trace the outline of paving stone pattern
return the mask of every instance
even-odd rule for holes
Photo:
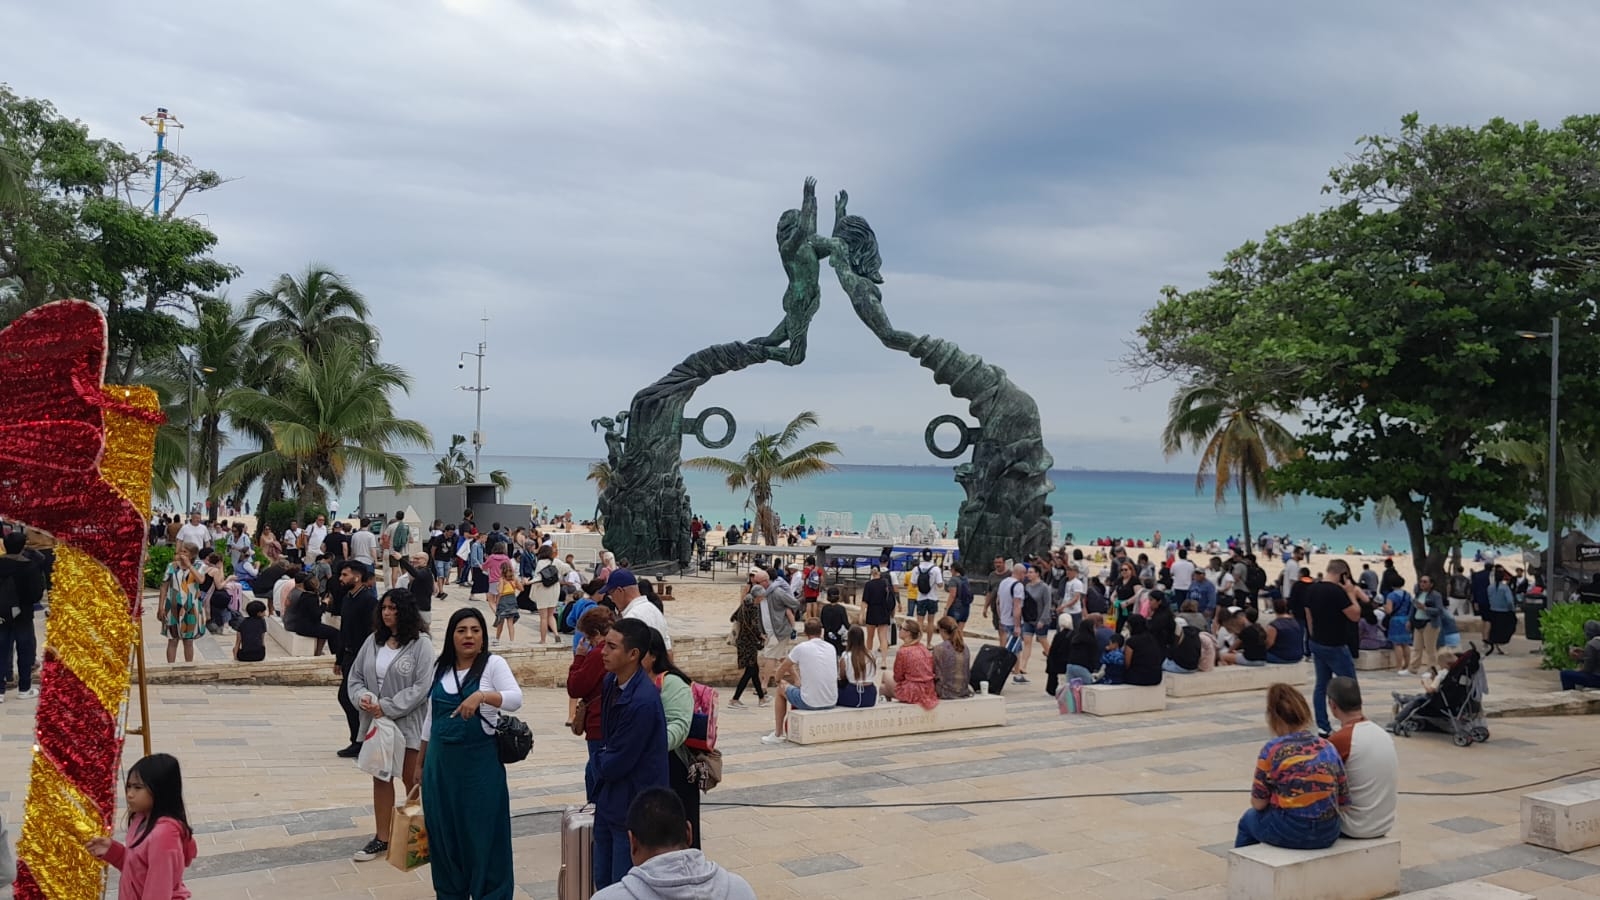
[[[1059,715],[1040,685],[1007,688],[1010,724],[1006,728],[814,746],[763,746],[758,738],[773,727],[771,709],[725,710],[719,719],[726,780],[705,798],[703,829],[708,855],[751,881],[760,897],[1089,898],[1219,898],[1225,895],[1226,858],[1264,730],[1260,692],[1175,700],[1165,712],[1106,719]],[[428,868],[404,874],[381,862],[354,863],[349,856],[372,836],[370,779],[332,752],[344,744],[345,723],[331,687],[243,687],[194,684],[154,687],[151,706],[155,747],[183,759],[188,806],[201,850],[188,881],[197,898],[328,900],[432,897]],[[1592,748],[1600,744],[1600,718],[1497,718],[1490,742],[1463,750],[1438,733],[1397,740],[1403,774],[1399,823],[1406,891],[1481,879],[1550,900],[1600,896],[1600,848],[1568,855],[1520,843],[1518,791],[1456,797],[1548,778],[1555,783],[1594,764]],[[530,690],[524,713],[539,739],[529,761],[509,768],[518,898],[555,897],[559,809],[580,799],[584,743],[561,728],[567,703],[562,691]],[[1532,660],[1488,660],[1493,689],[1548,690],[1554,674],[1531,671]],[[30,739],[33,703],[9,699],[0,709],[0,740],[21,749]],[[20,820],[27,767],[0,767],[0,805],[10,822]],[[1411,679],[1365,671],[1360,678],[1373,698],[1409,687]]]

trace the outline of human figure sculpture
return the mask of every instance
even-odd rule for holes
[[[804,183],[802,204],[800,208],[785,211],[778,220],[776,235],[781,260],[788,277],[788,286],[783,297],[784,319],[768,336],[750,341],[754,345],[768,347],[772,359],[792,367],[804,361],[809,326],[820,306],[820,258],[827,250],[816,245],[817,207],[814,178],[808,177]]]

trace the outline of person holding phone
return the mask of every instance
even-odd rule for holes
[[[1328,563],[1325,579],[1305,586],[1305,607],[1307,611],[1310,648],[1315,670],[1315,682],[1312,705],[1320,736],[1327,737],[1331,730],[1326,700],[1327,687],[1333,676],[1357,677],[1351,648],[1358,645],[1358,627],[1364,595],[1352,576],[1348,564],[1339,558]]]
[[[194,663],[194,643],[205,631],[198,591],[200,576],[194,565],[195,550],[188,543],[179,543],[173,560],[165,569],[157,607],[162,611],[162,629],[168,638],[166,657],[169,665],[175,663],[178,644],[182,642],[185,663]]]

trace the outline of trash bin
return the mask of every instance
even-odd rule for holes
[[[1526,599],[1522,604],[1522,610],[1524,617],[1525,636],[1530,640],[1542,642],[1542,634],[1541,617],[1546,605],[1542,599]]]

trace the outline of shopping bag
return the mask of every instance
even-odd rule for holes
[[[1059,712],[1063,715],[1078,713],[1082,711],[1082,698],[1083,680],[1074,678],[1069,680],[1058,689],[1057,698]]]
[[[406,747],[403,735],[393,721],[386,717],[375,718],[363,739],[357,759],[357,767],[379,781],[389,781],[401,776],[400,768],[403,764]]]
[[[397,805],[393,812],[387,861],[400,871],[410,871],[429,862],[429,845],[420,798],[420,785],[412,789],[401,805]]]

